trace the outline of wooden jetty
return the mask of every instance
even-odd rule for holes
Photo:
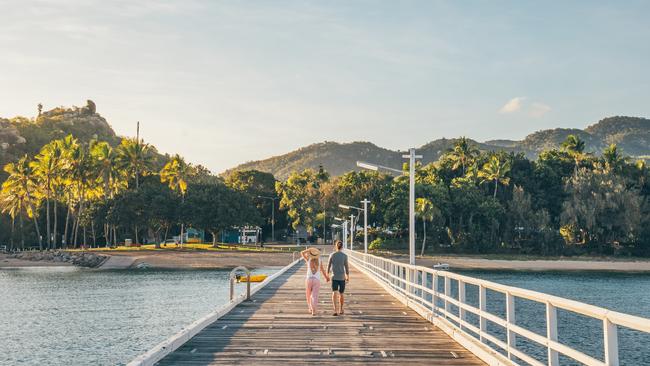
[[[325,364],[355,365],[360,364],[457,365],[484,365],[484,363],[435,326],[389,294],[373,280],[351,266],[351,279],[346,290],[346,314],[338,317],[332,316],[331,291],[328,284],[323,280],[319,298],[319,315],[313,317],[308,312],[305,297],[305,264],[298,264],[275,279],[257,292],[250,301],[242,302],[213,323],[207,326],[183,345],[159,361],[157,365],[286,365]]]

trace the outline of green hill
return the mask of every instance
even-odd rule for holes
[[[474,142],[481,151],[508,151],[521,152],[534,159],[543,151],[559,147],[569,134],[575,134],[585,141],[587,152],[600,153],[609,143],[615,143],[628,155],[634,157],[645,157],[650,155],[650,120],[644,118],[618,116],[606,118],[582,130],[578,129],[558,128],[534,132],[521,141],[505,140],[494,140],[483,142]],[[310,145],[288,153],[258,161],[247,162],[224,172],[222,175],[229,175],[232,171],[254,169],[272,173],[279,179],[284,179],[293,171],[298,171],[307,168],[317,169],[321,165],[331,174],[336,176],[357,168],[355,164],[357,160],[365,160],[390,167],[400,167],[403,162],[401,156],[403,152],[385,149],[368,142],[356,142],[348,143],[325,142]],[[422,155],[425,164],[436,160],[453,146],[455,139],[447,139],[443,138],[432,141],[418,148],[418,153]]]

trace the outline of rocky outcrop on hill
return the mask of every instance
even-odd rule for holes
[[[115,147],[121,140],[115,133],[104,117],[97,113],[95,103],[89,100],[84,108],[74,106],[70,108],[59,107],[41,113],[33,118],[20,117],[6,118],[0,118],[0,167],[17,160],[24,155],[34,156],[43,145],[55,139],[59,139],[71,134],[84,144],[93,139],[97,139],[108,142]],[[4,177],[4,173],[0,170],[0,182]]]
[[[109,258],[108,256],[87,252],[50,251],[36,251],[34,252],[22,252],[10,254],[9,257],[18,259],[31,261],[54,262],[59,263],[63,262],[70,263],[76,266],[90,268],[97,268]]]

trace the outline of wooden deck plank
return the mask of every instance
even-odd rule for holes
[[[181,347],[161,360],[157,365],[279,365],[303,365],[310,362],[325,364],[333,363],[349,365],[374,364],[394,364],[407,362],[411,365],[485,365],[480,360],[426,320],[394,299],[373,281],[351,267],[351,280],[346,289],[346,315],[333,317],[328,283],[322,283],[319,299],[319,315],[313,317],[308,313],[304,292],[304,265],[299,265],[284,274],[255,294],[254,301],[242,303],[220,319],[207,327]]]

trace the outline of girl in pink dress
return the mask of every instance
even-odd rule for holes
[[[302,256],[307,263],[306,284],[306,298],[310,313],[315,316],[317,312],[318,300],[320,285],[320,277],[321,273],[328,283],[329,282],[329,278],[320,259],[321,252],[316,248],[309,248],[301,252]]]

